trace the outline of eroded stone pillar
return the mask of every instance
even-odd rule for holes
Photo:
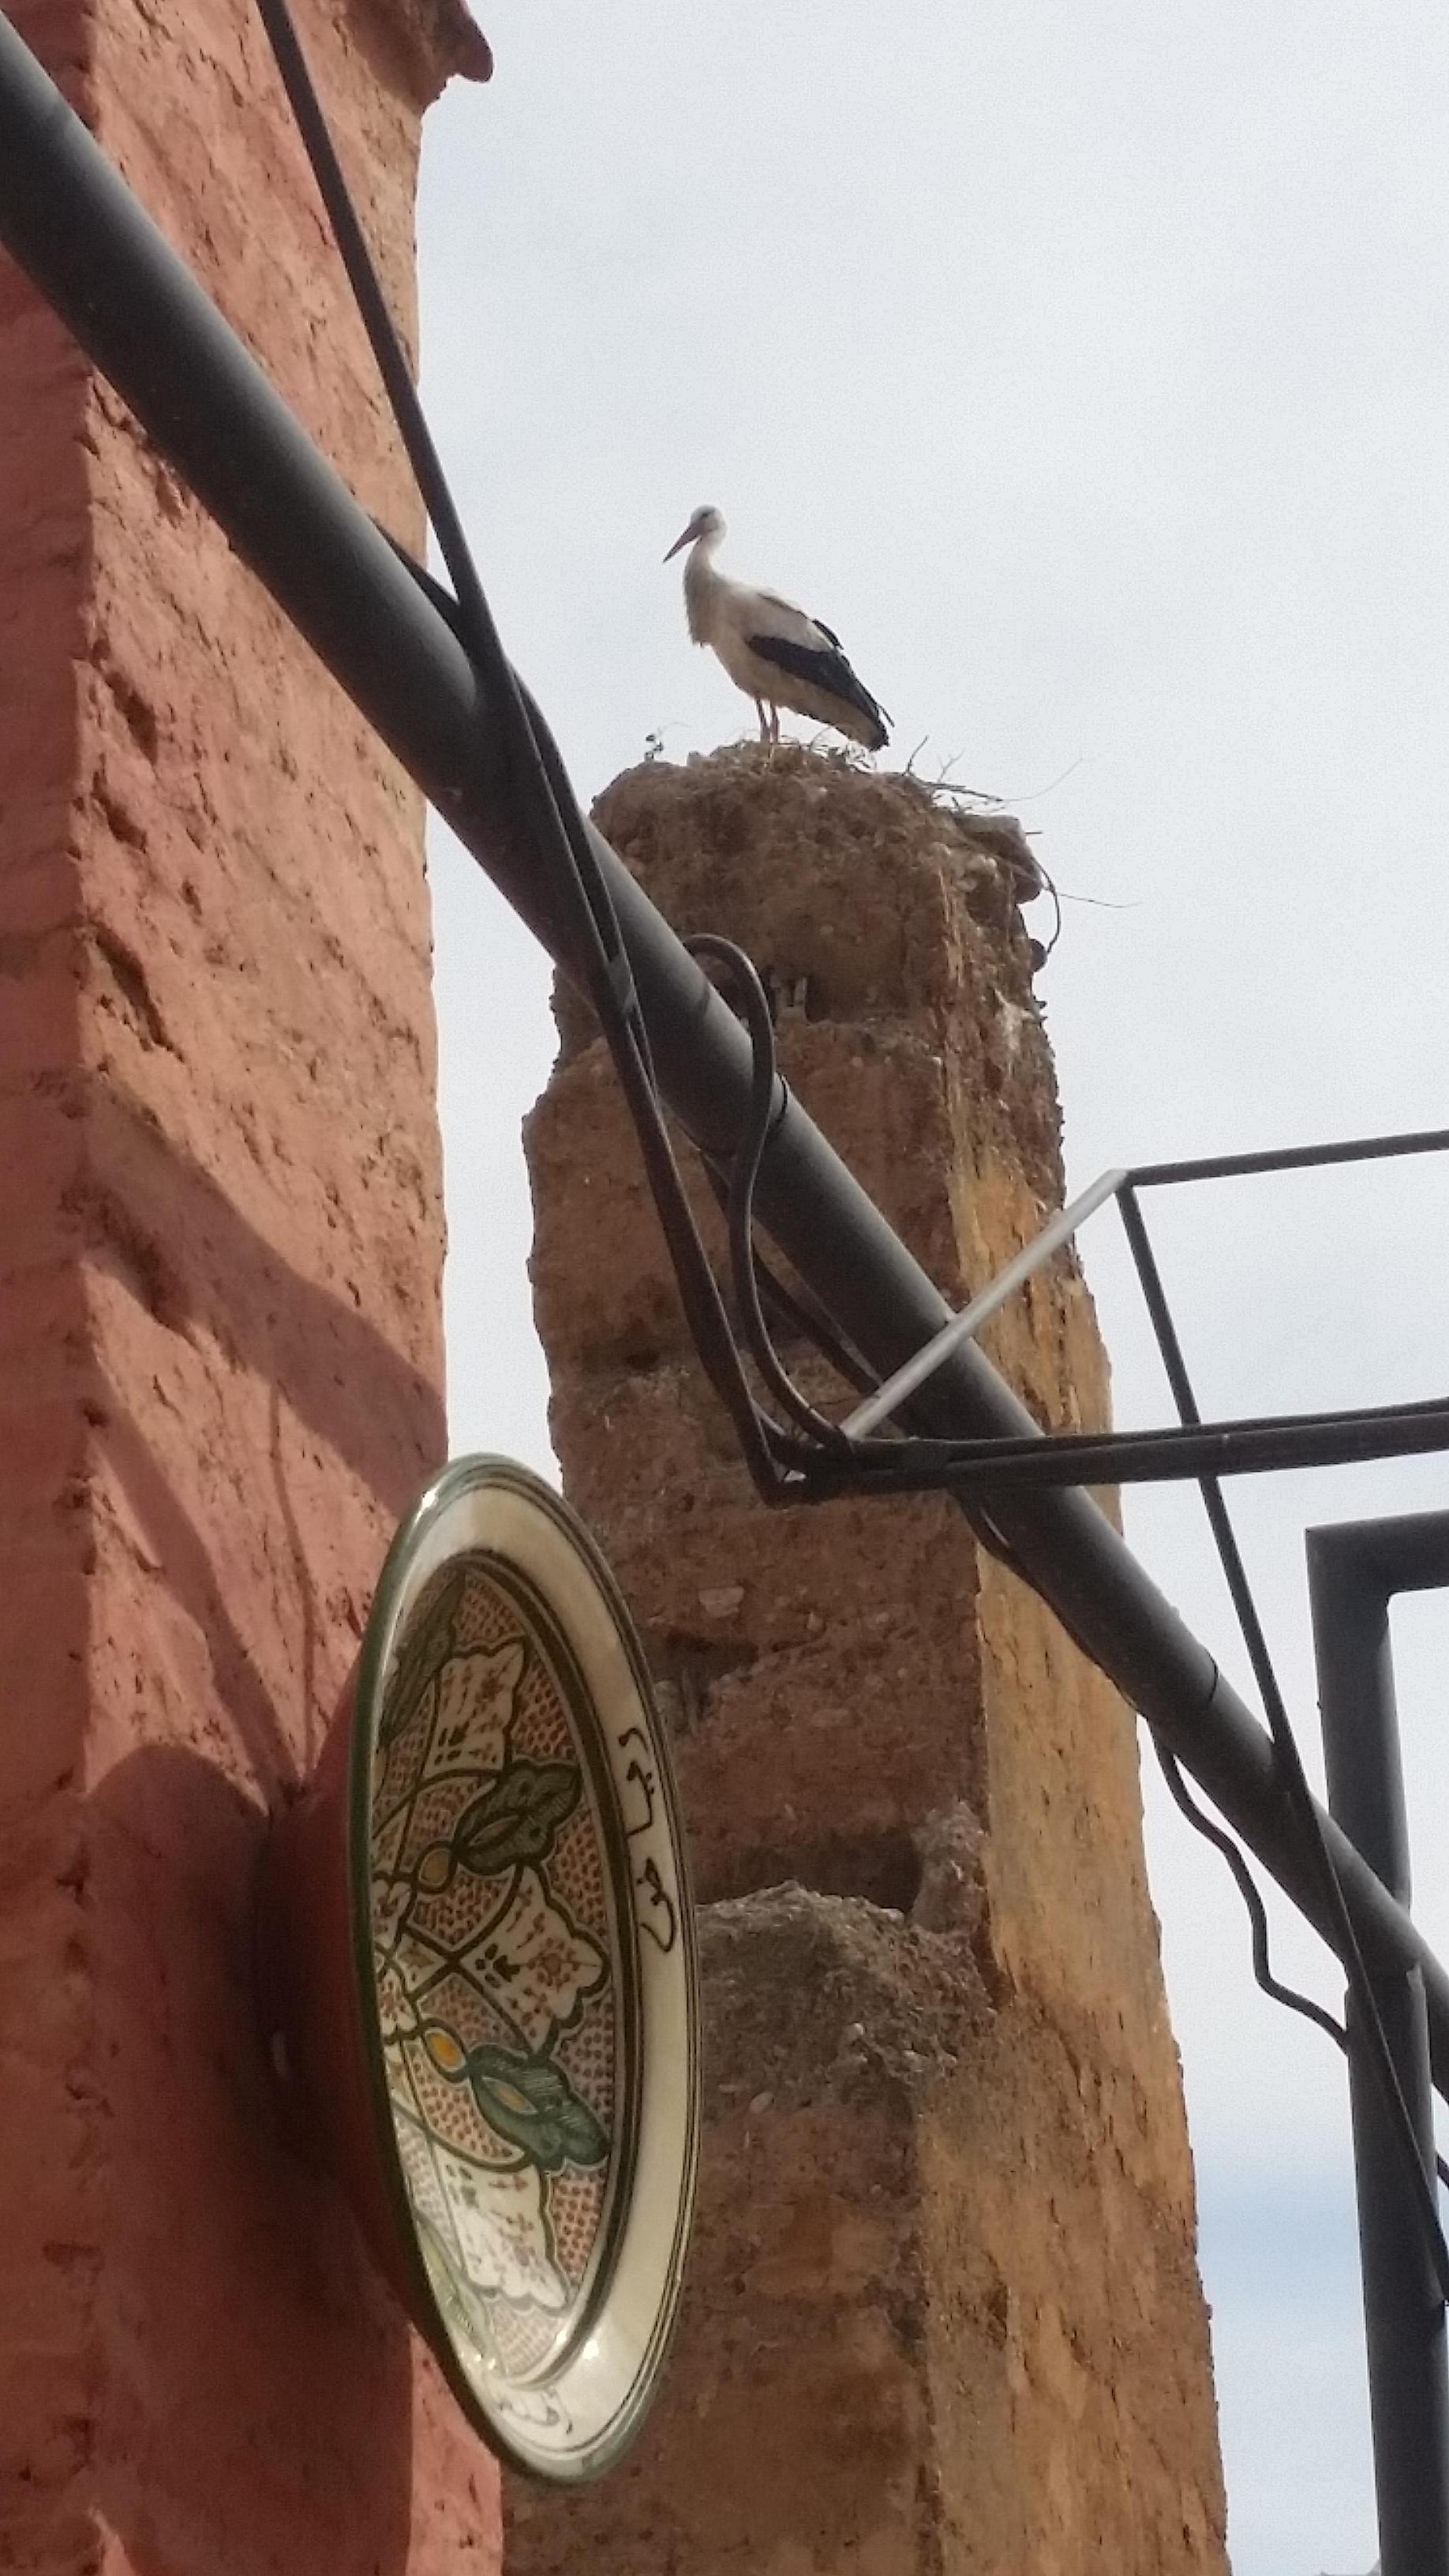
[[[510,2576],[927,2576],[1223,2576],[1223,2504],[1185,2122],[1144,1875],[1133,1723],[1123,1703],[944,1498],[848,1503],[772,1516],[755,1501],[690,1355],[607,1060],[568,1006],[561,1061],[531,1121],[537,1311],[553,1374],[555,1436],[569,1492],[597,1527],[643,1626],[672,1716],[700,1887],[709,2049],[700,2220],[684,2321],[659,2412],[619,2475],[576,2503],[512,2490]],[[628,773],[601,800],[598,820],[678,928],[733,936],[773,979],[786,1077],[949,1296],[960,1303],[1036,1232],[1063,1194],[1055,1079],[1032,989],[1007,835],[951,817],[915,787],[792,750],[763,761],[753,749]],[[986,1346],[1044,1422],[1105,1423],[1107,1370],[1081,1272],[1066,1254],[994,1321]]]
[[[346,1671],[394,1520],[443,1453],[440,1188],[421,807],[411,789],[25,283],[0,263],[0,1890],[0,2564],[39,2571],[130,2568],[150,2576],[384,2576],[496,2566],[496,2479],[368,2263],[339,2192],[283,2149],[257,2039],[251,1963],[252,1886],[267,1813],[309,1769]],[[263,39],[247,0],[153,10],[133,0],[18,0],[9,13],[370,509],[415,543],[419,514]],[[303,0],[297,13],[397,309],[412,327],[412,187],[421,110],[448,73],[452,0]]]

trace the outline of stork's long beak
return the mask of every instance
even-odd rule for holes
[[[662,561],[667,562],[691,541],[693,533],[693,523],[691,522],[671,546]]]

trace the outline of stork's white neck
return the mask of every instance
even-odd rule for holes
[[[684,572],[684,589],[688,627],[692,640],[699,645],[707,645],[713,640],[722,580],[714,567],[713,556],[720,542],[722,531],[702,534],[694,541],[686,560]]]

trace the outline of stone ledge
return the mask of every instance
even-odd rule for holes
[[[699,1937],[706,2006],[706,2090],[715,2112],[804,2109],[828,2100],[907,2116],[932,2084],[953,2072],[961,2053],[988,2022],[991,2010],[965,1940],[912,1928],[898,1913],[858,1898],[827,1896],[788,1883],[700,1908]]]
[[[392,46],[405,49],[419,103],[427,103],[440,94],[450,78],[459,77],[484,83],[491,78],[494,66],[491,47],[463,0],[354,0],[356,15],[364,24],[370,19]]]

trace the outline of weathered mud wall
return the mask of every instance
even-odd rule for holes
[[[510,2576],[590,2568],[621,2576],[1081,2576],[1222,2576],[1223,2506],[1183,2107],[1144,1875],[1133,1723],[1122,1702],[944,1499],[836,1505],[782,1518],[756,1504],[689,1352],[609,1067],[578,1011],[561,1003],[564,1054],[531,1123],[537,1313],[553,1371],[555,1436],[569,1492],[596,1525],[645,1628],[675,1731],[701,1895],[710,2048],[701,2216],[684,2323],[659,2413],[619,2476],[574,2503],[512,2490]],[[773,981],[786,1077],[949,1296],[960,1302],[1035,1233],[1062,1195],[1058,1102],[1006,840],[946,813],[916,786],[792,749],[765,760],[753,748],[626,774],[601,800],[599,822],[680,930],[719,929],[742,943]],[[986,1346],[1043,1422],[1105,1423],[1107,1372],[1085,1284],[1066,1254],[994,1320]]]

